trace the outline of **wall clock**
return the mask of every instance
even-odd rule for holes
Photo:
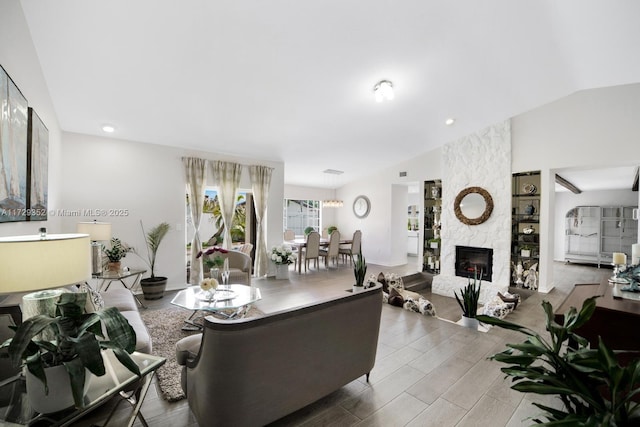
[[[356,217],[361,218],[365,218],[369,214],[370,210],[370,200],[365,195],[357,196],[353,204],[353,211]]]

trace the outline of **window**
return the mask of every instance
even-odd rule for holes
[[[293,230],[296,235],[304,235],[304,232],[307,227],[313,227],[315,231],[320,232],[321,216],[321,202],[318,200],[302,200],[284,199],[284,216],[283,220],[284,226],[284,230]]]
[[[203,215],[200,224],[200,235],[203,243],[207,243],[211,238],[215,237],[220,240],[223,231],[219,205],[216,190],[208,188],[205,192],[205,199],[203,209]],[[231,234],[233,243],[245,243],[246,214],[246,210],[247,192],[240,190],[236,196],[236,205]],[[189,243],[194,231],[188,215],[186,233],[187,243]],[[189,207],[187,202],[187,212]],[[222,241],[217,241],[218,245]]]

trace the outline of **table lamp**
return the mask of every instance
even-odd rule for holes
[[[91,248],[88,234],[50,234],[42,233],[37,235],[4,237],[0,238],[0,269],[2,277],[0,279],[0,294],[36,291],[59,287],[85,281],[91,277]]]
[[[102,245],[98,241],[110,241],[112,237],[111,228],[111,224],[94,220],[91,222],[79,222],[77,225],[77,232],[83,234],[89,234],[91,242],[92,266],[92,276],[96,277],[101,275],[102,269],[102,260],[101,251]]]

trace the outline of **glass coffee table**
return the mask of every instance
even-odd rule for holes
[[[146,421],[140,412],[140,408],[151,383],[155,371],[166,362],[165,358],[137,352],[132,353],[131,357],[140,368],[142,380],[129,371],[118,361],[112,351],[103,351],[105,362],[106,374],[102,376],[93,376],[86,394],[83,408],[71,408],[51,414],[39,414],[30,407],[26,392],[26,382],[24,376],[19,374],[13,378],[0,382],[0,425],[5,426],[62,426],[77,425],[78,420],[113,398],[117,395],[132,404],[133,408],[127,426],[132,426],[137,418],[143,425],[147,425]],[[118,405],[115,405],[103,425],[107,425]]]
[[[190,325],[182,328],[186,330],[201,329],[201,325],[196,324],[192,319],[196,314],[200,310],[209,312],[225,319],[241,318],[245,315],[253,303],[258,302],[261,298],[260,288],[238,284],[232,284],[230,285],[220,285],[213,296],[209,297],[199,286],[192,286],[178,292],[171,302],[173,304],[193,311],[190,317],[184,321]]]

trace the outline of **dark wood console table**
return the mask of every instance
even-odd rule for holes
[[[590,320],[584,325],[575,331],[588,340],[592,348],[597,348],[599,335],[608,347],[615,350],[631,350],[640,351],[640,301],[613,298],[612,293],[613,287],[606,278],[599,284],[577,284],[561,305],[555,311],[555,321],[562,324],[564,319],[564,315],[572,306],[579,310],[586,299],[593,296],[601,296],[596,301],[596,309]]]

